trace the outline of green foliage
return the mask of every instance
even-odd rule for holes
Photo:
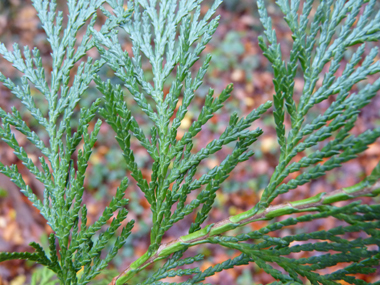
[[[105,268],[125,242],[133,225],[133,220],[124,227],[113,248],[103,259],[100,255],[105,246],[120,226],[127,214],[125,207],[128,202],[123,196],[128,182],[125,178],[110,203],[97,222],[87,227],[87,215],[86,206],[82,204],[86,167],[102,123],[99,119],[91,132],[88,128],[91,122],[101,101],[94,102],[90,108],[81,110],[79,124],[76,131],[72,130],[71,119],[74,115],[77,104],[87,89],[94,76],[104,63],[88,58],[84,61],[87,51],[95,46],[89,30],[95,25],[97,11],[104,1],[95,0],[89,1],[68,1],[68,22],[64,29],[63,24],[63,12],[58,12],[55,1],[34,0],[33,4],[38,13],[52,50],[51,74],[46,77],[38,48],[34,48],[32,53],[27,46],[22,53],[16,43],[13,47],[13,51],[8,51],[4,45],[0,44],[0,54],[24,75],[18,85],[1,74],[0,80],[21,102],[36,120],[41,128],[49,135],[48,145],[24,123],[19,112],[14,107],[9,114],[0,108],[2,123],[0,130],[0,138],[14,149],[14,153],[37,179],[45,185],[43,200],[38,198],[24,181],[15,164],[8,167],[0,163],[0,172],[8,176],[41,213],[54,232],[49,239],[50,254],[46,254],[38,243],[30,243],[36,252],[8,253],[0,253],[0,261],[12,259],[27,259],[40,263],[55,272],[61,284],[86,284],[104,268]],[[33,162],[25,151],[19,144],[14,134],[15,130],[23,134],[40,151],[39,164]],[[48,116],[44,117],[41,106],[37,106],[31,93],[31,87],[39,91],[46,99],[48,106]],[[95,239],[95,237],[116,211],[118,213],[106,230]],[[114,20],[103,27],[102,32],[106,33],[118,24]],[[77,41],[77,34],[87,22],[86,31],[81,41]],[[78,152],[75,168],[72,157],[80,144],[84,145]],[[83,267],[84,272],[79,279],[77,274]]]
[[[198,153],[192,154],[192,140],[206,123],[230,96],[232,85],[228,86],[217,98],[213,98],[213,90],[210,90],[197,120],[193,122],[189,130],[180,140],[176,139],[178,129],[197,90],[201,83],[211,59],[208,55],[194,76],[191,69],[218,26],[218,17],[210,20],[221,1],[216,1],[204,17],[200,20],[200,5],[195,1],[180,1],[176,12],[177,1],[161,1],[159,10],[156,10],[156,2],[135,1],[134,17],[121,26],[130,36],[133,46],[133,56],[129,56],[121,47],[115,32],[105,37],[103,33],[94,31],[99,50],[103,58],[123,82],[137,103],[154,124],[150,134],[151,142],[140,128],[128,109],[120,86],[112,86],[110,82],[103,82],[99,76],[94,79],[105,98],[105,108],[99,111],[117,134],[116,138],[123,151],[130,170],[151,206],[153,222],[149,255],[158,249],[164,234],[174,224],[193,212],[202,204],[202,208],[189,232],[198,230],[210,211],[215,197],[215,192],[237,164],[247,159],[254,154],[248,148],[262,132],[258,129],[254,131],[247,129],[272,105],[268,103],[253,111],[245,119],[239,119],[236,114],[232,114],[229,125],[219,139],[213,141]],[[133,152],[130,148],[130,135],[135,136],[147,150],[154,161],[152,168],[152,178],[149,184],[143,177],[135,162]],[[235,141],[236,146],[232,154],[219,166],[197,180],[193,178],[200,162],[220,150],[222,146]],[[153,85],[144,79],[141,54],[145,56],[153,68]],[[207,185],[189,205],[184,204],[190,192],[199,189],[202,185]],[[172,72],[175,76],[169,92],[164,96],[163,86]],[[171,118],[179,101],[182,92],[183,100],[172,122]],[[156,43],[153,48],[150,44],[152,39]],[[148,98],[152,98],[155,104],[149,103]],[[175,167],[168,169],[173,160]],[[175,211],[170,209],[178,202]],[[180,34],[176,39],[176,32],[179,28]],[[142,7],[144,12],[139,12]]]
[[[213,207],[217,191],[237,165],[254,155],[251,146],[264,131],[251,128],[257,120],[272,107],[272,102],[265,103],[242,118],[233,112],[223,133],[198,152],[192,150],[195,137],[234,92],[230,84],[216,97],[212,88],[206,95],[198,117],[181,138],[177,140],[178,130],[202,82],[211,60],[211,56],[196,64],[218,26],[219,18],[214,16],[221,1],[217,0],[205,14],[201,15],[202,0],[137,0],[128,2],[126,10],[123,1],[68,1],[68,23],[63,31],[63,14],[56,11],[55,1],[34,0],[34,4],[51,45],[52,53],[51,77],[47,78],[37,49],[20,51],[16,44],[12,53],[1,44],[0,52],[14,67],[24,74],[19,85],[1,75],[0,79],[24,105],[49,136],[48,146],[26,124],[15,107],[10,114],[0,109],[2,124],[0,135],[26,167],[45,187],[43,200],[39,199],[26,184],[15,165],[7,166],[0,164],[0,171],[11,179],[42,214],[55,233],[49,237],[50,253],[46,254],[40,245],[32,243],[35,253],[0,253],[0,260],[27,259],[40,263],[54,272],[61,284],[87,284],[111,262],[130,234],[134,221],[127,222],[107,255],[100,255],[127,216],[127,200],[123,198],[129,182],[124,178],[108,206],[94,224],[87,226],[87,208],[82,202],[87,164],[101,124],[99,119],[91,132],[89,126],[97,112],[114,131],[128,170],[145,196],[152,213],[149,250],[113,280],[112,284],[123,285],[153,262],[168,259],[165,264],[140,284],[170,284],[159,281],[167,277],[186,276],[187,281],[178,284],[197,284],[220,271],[253,262],[276,280],[273,284],[303,284],[307,279],[313,284],[337,284],[343,280],[352,284],[368,284],[352,275],[373,273],[379,264],[380,206],[353,202],[341,207],[330,205],[335,202],[380,194],[380,164],[361,182],[351,187],[280,205],[271,205],[275,198],[324,175],[329,171],[355,158],[380,136],[380,127],[356,135],[352,132],[361,110],[368,105],[380,89],[378,48],[366,52],[366,42],[380,40],[380,11],[373,15],[376,0],[324,0],[316,5],[313,0],[277,0],[292,35],[293,43],[289,59],[285,59],[263,0],[256,0],[265,37],[259,37],[259,45],[272,65],[274,74],[273,114],[280,151],[279,161],[258,203],[247,211],[214,224],[204,225]],[[181,258],[188,248],[204,243],[216,244],[242,253],[238,256],[202,271],[189,265],[203,260],[203,255]],[[276,238],[271,233],[291,226],[302,227],[304,223],[331,217],[342,222],[342,226],[326,231],[300,232]],[[81,109],[78,128],[74,132],[70,123],[75,113],[75,108],[93,79],[104,98],[94,102],[89,109]],[[132,136],[137,139],[153,160],[151,178],[147,180],[139,169],[131,142]],[[166,244],[162,243],[164,233],[193,212],[197,216],[189,228],[189,234]],[[234,144],[233,150],[221,163],[200,177],[196,175],[200,163],[218,152],[227,144]],[[258,220],[271,220],[291,213],[296,215],[271,223],[263,229],[229,237],[225,232]],[[145,133],[134,117],[125,100],[125,92],[134,99],[152,127],[149,134]],[[21,132],[41,153],[38,165],[33,162],[14,136],[14,130]],[[36,106],[30,88],[35,88],[44,95],[48,104],[48,115],[44,117],[40,106]],[[106,63],[124,85],[113,85],[110,80],[105,80],[97,73]],[[326,100],[332,102],[322,114],[311,120],[308,114],[313,107]],[[118,30],[126,32],[133,46],[131,54],[123,50],[118,37]],[[94,29],[97,9],[101,10],[108,19],[99,31]],[[295,97],[294,84],[296,76],[303,78],[304,84],[300,98]],[[87,50],[97,47],[101,59],[84,61]],[[344,262],[350,264],[327,275],[322,270]],[[310,257],[297,259],[290,257],[292,253],[318,251]],[[344,52],[351,46],[355,51],[343,69]],[[77,39],[77,33],[84,25],[87,32],[80,43]],[[146,64],[150,64],[153,74],[152,80],[147,79]],[[355,94],[351,90],[360,82],[367,84]],[[372,84],[365,81],[368,76],[378,76]],[[194,190],[198,195],[190,202],[188,196]],[[352,240],[346,237],[346,233],[358,233]],[[164,93],[164,84],[170,84],[170,92]],[[304,150],[317,149],[310,154],[303,155]],[[74,161],[74,152],[82,145],[77,157]],[[114,216],[112,221],[106,229],[105,224]],[[302,158],[295,162],[296,156],[301,154]]]
[[[45,267],[42,267],[35,270],[32,275],[31,285],[54,285],[58,284],[58,280],[56,279],[56,275],[51,271]]]
[[[296,282],[302,284],[298,276],[304,276],[314,284],[337,284],[333,280],[344,280],[350,283],[359,284],[365,284],[346,274],[365,273],[375,272],[376,269],[370,266],[378,264],[379,254],[378,250],[368,250],[367,246],[371,244],[378,244],[378,234],[379,222],[377,218],[380,212],[379,205],[368,206],[355,202],[340,208],[332,206],[326,206],[321,209],[320,213],[312,215],[306,215],[296,218],[291,218],[275,223],[256,231],[234,237],[219,237],[211,238],[210,242],[220,244],[229,248],[236,249],[244,253],[264,271],[283,282]],[[282,238],[272,238],[268,233],[281,229],[284,227],[327,217],[333,217],[345,222],[350,225],[338,227],[327,231],[320,231],[286,236]],[[321,276],[313,271],[336,265],[341,262],[352,262],[354,263],[343,270],[338,270],[328,275]],[[327,253],[318,256],[297,259],[285,257],[289,254],[303,251],[317,251]],[[365,231],[371,237],[348,240],[340,237],[346,233]],[[290,274],[285,275],[270,265],[274,261]],[[302,243],[309,240],[323,240],[325,241]],[[244,242],[250,240],[258,240],[253,244]],[[294,242],[303,242],[296,245],[289,245]],[[337,252],[333,254],[328,253],[330,251]]]

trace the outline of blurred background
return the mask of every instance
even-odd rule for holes
[[[212,53],[212,60],[203,85],[199,89],[179,130],[179,138],[184,134],[198,115],[209,88],[213,88],[217,96],[230,82],[234,83],[235,88],[230,99],[202,130],[194,142],[194,151],[198,151],[213,139],[218,138],[228,123],[230,114],[235,111],[242,116],[271,98],[274,93],[272,68],[258,46],[258,35],[262,34],[262,27],[258,17],[255,0],[225,0],[218,12],[221,16],[220,24],[212,40],[202,55]],[[278,161],[279,148],[276,139],[272,115],[269,111],[261,120],[255,122],[253,128],[260,127],[265,132],[253,146],[254,156],[236,168],[218,192],[214,209],[206,223],[213,223],[251,208],[258,200]],[[0,251],[30,251],[29,242],[36,241],[47,247],[47,236],[52,232],[44,219],[8,178],[0,173]],[[108,204],[122,178],[129,175],[119,147],[109,126],[103,123],[88,169],[84,197],[89,215],[89,223],[94,222]],[[14,42],[22,46],[36,47],[40,50],[46,70],[46,75],[50,73],[50,47],[35,11],[29,0],[0,0],[0,39],[10,50]],[[132,179],[125,196],[130,199],[128,220],[135,219],[136,224],[128,241],[107,271],[91,284],[104,284],[130,263],[145,252],[149,244],[149,236],[151,213],[143,195]],[[306,198],[319,193],[353,185],[369,174],[380,158],[380,141],[378,141],[356,159],[329,173],[324,177],[296,189],[276,199],[275,203]],[[42,279],[55,278],[34,263],[22,261],[9,261],[0,264],[0,284],[20,285],[25,284],[40,284]],[[225,285],[269,284],[275,280],[252,264],[228,270],[206,279],[207,283]],[[6,144],[0,141],[0,161],[7,165],[16,164],[26,182],[38,196],[42,196],[43,186],[24,167]],[[0,83],[0,107],[7,111],[15,105],[29,126],[47,142],[47,137],[21,103]],[[292,43],[291,34],[273,0],[267,0],[267,7],[282,46],[284,57],[288,56]],[[202,270],[239,254],[216,246],[199,246],[188,251],[188,255],[203,253],[207,258],[200,265]],[[376,96],[362,112],[353,133],[359,133],[380,124],[380,96]],[[307,224],[300,228],[289,228],[275,234],[282,235],[334,228],[339,225],[333,218]],[[144,148],[134,139],[132,145],[138,163],[145,178],[150,177],[152,162]],[[189,216],[169,230],[163,242],[169,241],[187,233],[195,214]],[[217,165],[231,152],[232,148],[227,146],[199,166],[198,176]],[[147,135],[151,125],[130,96],[126,96],[127,104]],[[38,151],[16,130],[15,136],[33,161],[38,161]],[[0,57],[0,71],[6,76],[17,82],[21,75],[5,60]],[[93,83],[82,99],[78,108],[88,106],[100,95]],[[38,91],[32,88],[32,93],[38,106],[46,113],[46,101]],[[312,109],[308,120],[314,118],[329,106],[329,100]],[[247,232],[261,228],[268,222],[260,222],[251,224],[235,232]],[[295,82],[296,97],[302,93],[303,79],[299,73]],[[109,69],[103,68],[100,75],[105,78],[112,78],[113,83],[120,83]],[[380,281],[380,268],[376,274],[359,277],[368,282]],[[120,35],[123,48],[131,52],[131,44],[126,36]],[[206,12],[213,1],[205,0],[202,13]],[[58,0],[60,10],[66,11],[65,0]],[[150,65],[143,65],[148,79],[151,74]],[[296,160],[316,150],[311,149],[298,156]],[[89,56],[98,57],[96,50],[90,50]],[[365,84],[358,84],[352,92],[360,90]],[[104,17],[99,12],[99,29]],[[350,58],[352,51],[346,51],[345,60]],[[164,280],[177,283],[183,279],[172,279]],[[366,48],[367,53],[375,44],[368,44]],[[195,198],[197,193],[191,193],[189,200]],[[308,256],[301,253],[292,257],[303,257]],[[155,270],[160,262],[147,270]],[[340,265],[330,269],[334,272]],[[293,173],[292,179],[300,173]],[[364,203],[371,200],[363,198]],[[73,117],[73,126],[77,121]],[[169,90],[170,84],[165,87]]]

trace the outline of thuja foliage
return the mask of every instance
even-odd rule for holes
[[[44,197],[38,198],[24,181],[16,166],[0,165],[0,171],[11,179],[41,213],[54,232],[49,238],[49,252],[45,251],[40,244],[32,243],[35,252],[0,253],[0,260],[27,259],[41,264],[54,272],[61,284],[87,284],[111,262],[130,234],[134,223],[127,216],[128,201],[123,197],[128,185],[127,177],[122,181],[115,196],[96,222],[88,226],[86,206],[82,201],[87,164],[102,122],[112,126],[130,173],[150,205],[151,217],[150,245],[146,253],[113,279],[112,284],[131,283],[138,273],[145,279],[141,284],[170,284],[159,280],[176,276],[186,277],[181,284],[197,284],[222,270],[253,263],[277,280],[270,284],[340,284],[342,280],[352,284],[368,284],[354,275],[374,273],[380,261],[380,205],[349,202],[339,208],[332,203],[362,196],[380,195],[380,164],[361,182],[350,187],[279,205],[273,203],[275,198],[324,175],[329,171],[355,158],[380,136],[380,127],[354,135],[352,131],[362,109],[369,104],[380,88],[378,50],[365,43],[380,41],[380,13],[375,11],[376,0],[276,1],[293,36],[290,56],[284,56],[263,0],[256,1],[264,33],[259,39],[260,46],[273,68],[274,102],[266,102],[243,118],[234,112],[221,136],[199,151],[193,149],[194,140],[203,127],[233,94],[233,86],[229,85],[218,95],[211,89],[206,96],[198,117],[179,140],[177,132],[202,82],[211,60],[211,55],[202,53],[216,31],[219,19],[215,12],[222,1],[216,0],[206,13],[201,13],[202,0],[137,0],[126,3],[120,0],[67,1],[68,13],[66,21],[53,0],[33,0],[52,50],[51,73],[46,76],[38,49],[21,51],[16,44],[10,52],[4,45],[0,45],[0,54],[22,73],[21,81],[16,83],[1,75],[0,80],[19,99],[49,137],[47,144],[27,126],[16,108],[9,113],[0,110],[1,121],[0,136],[35,177],[45,185]],[[237,165],[253,156],[252,145],[264,131],[252,128],[260,117],[272,110],[280,151],[277,165],[257,204],[247,211],[214,224],[207,223],[218,190]],[[188,248],[204,243],[217,245],[242,253],[236,257],[201,271],[199,266],[205,256],[182,257]],[[290,226],[302,228],[305,223],[330,217],[341,221],[341,226],[325,231],[308,232],[302,231],[274,238],[272,233]],[[71,122],[77,114],[76,107],[92,80],[104,97],[79,112],[79,125],[74,129]],[[132,136],[149,152],[152,162],[150,179],[143,177],[131,144]],[[201,176],[196,174],[200,163],[220,151],[224,145],[234,145],[232,152],[217,166]],[[189,228],[189,234],[167,243],[162,242],[164,234],[175,224],[194,213],[195,218]],[[149,133],[145,133],[126,104],[125,96],[132,96],[152,127]],[[38,165],[33,162],[14,136],[15,130],[25,135],[40,153]],[[261,220],[273,220],[262,229],[232,236],[228,231]],[[44,115],[30,93],[33,87],[45,96],[48,106],[48,114]],[[99,69],[107,64],[123,84],[115,85],[99,75]],[[119,30],[125,32],[133,45],[131,54],[123,49],[118,38]],[[316,104],[328,100],[329,107],[315,118],[307,114]],[[165,259],[162,267],[151,275],[142,272],[149,264]],[[108,18],[100,30],[94,28],[98,9]],[[301,97],[295,96],[294,83],[296,76],[304,79]],[[95,47],[101,56],[97,61],[85,54]],[[317,252],[298,259],[292,258],[292,252]],[[145,63],[150,63],[153,74],[152,81],[143,67]],[[110,252],[104,250],[114,236],[118,236]],[[343,60],[348,48],[354,51],[347,63]],[[361,82],[365,85],[356,94],[351,90]],[[90,131],[90,125],[98,112],[100,118]],[[86,34],[79,42],[77,33],[84,29]],[[188,197],[194,190],[197,195],[192,201]],[[169,92],[164,92],[164,84],[170,84]],[[369,76],[376,79],[370,84],[366,80]],[[330,268],[341,263],[345,264],[336,269]],[[117,232],[124,220],[128,222]]]

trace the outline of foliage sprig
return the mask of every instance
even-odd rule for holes
[[[355,158],[380,137],[380,127],[358,133],[353,131],[362,109],[368,105],[380,89],[378,50],[367,43],[380,40],[380,12],[374,13],[376,0],[324,0],[314,6],[314,0],[276,0],[292,35],[292,45],[289,57],[285,58],[264,1],[256,0],[264,35],[259,37],[259,45],[273,69],[273,103],[268,101],[250,112],[245,118],[233,112],[222,134],[197,152],[193,148],[196,137],[217,111],[221,111],[233,93],[233,85],[229,85],[217,96],[212,88],[206,95],[198,116],[182,136],[178,130],[199,91],[212,58],[210,54],[201,56],[217,29],[220,17],[215,14],[222,1],[216,0],[206,13],[202,13],[202,0],[137,0],[125,2],[120,0],[68,0],[68,17],[66,23],[54,0],[34,0],[33,3],[51,46],[52,72],[46,76],[39,49],[20,48],[15,44],[12,51],[0,44],[0,54],[24,75],[17,84],[0,73],[0,80],[21,102],[50,138],[46,142],[26,124],[18,110],[14,107],[9,113],[0,109],[1,122],[0,135],[27,169],[45,186],[43,198],[38,197],[26,183],[15,165],[6,166],[0,163],[0,172],[8,176],[41,213],[54,232],[49,238],[49,254],[38,243],[30,243],[35,252],[0,253],[0,260],[25,259],[37,262],[53,271],[61,284],[87,284],[108,266],[131,233],[134,221],[126,222],[128,200],[124,198],[129,179],[123,179],[109,205],[92,225],[88,225],[86,205],[82,201],[88,163],[102,123],[101,118],[94,123],[97,112],[114,131],[129,172],[149,203],[152,216],[149,249],[110,283],[118,285],[133,281],[134,277],[152,263],[166,259],[165,264],[139,284],[169,284],[159,280],[177,276],[187,276],[187,281],[172,284],[198,284],[218,272],[252,262],[276,280],[273,284],[303,284],[307,280],[312,284],[340,284],[341,280],[353,284],[368,284],[354,275],[372,273],[379,264],[379,220],[380,208],[378,204],[368,205],[356,201],[337,207],[333,203],[365,196],[373,197],[380,194],[380,162],[369,176],[356,185],[303,199],[274,204],[277,197],[323,176],[328,172]],[[206,223],[215,201],[217,191],[239,163],[249,160],[254,154],[252,146],[264,132],[252,126],[272,108],[275,127],[280,153],[277,164],[257,204],[247,211],[213,224]],[[238,256],[202,271],[197,267],[187,266],[204,260],[204,255],[182,258],[188,248],[206,243],[214,244],[240,252]],[[337,219],[343,225],[329,230],[291,233],[281,237],[274,237],[276,231],[325,218]],[[75,129],[71,122],[76,115],[76,107],[93,80],[104,97],[79,111],[79,124]],[[131,142],[134,136],[152,158],[151,177],[143,177]],[[166,232],[190,214],[196,214],[187,234],[167,243],[162,242]],[[199,165],[228,145],[234,145],[231,153],[219,164],[201,176],[197,175]],[[151,126],[149,134],[145,132],[126,103],[125,96],[131,96]],[[39,151],[39,163],[33,162],[15,137],[15,130],[25,136]],[[227,235],[228,231],[262,220],[271,221],[261,229],[240,234]],[[115,84],[103,78],[98,71],[106,65],[112,70],[121,83]],[[34,100],[32,90],[43,94],[48,106],[47,115]],[[124,50],[119,38],[120,29],[126,33],[132,44],[131,54]],[[312,119],[310,113],[318,104],[328,100],[332,103],[317,117]],[[301,96],[297,97],[294,86],[296,78],[302,78],[304,83]],[[98,9],[105,15],[106,21],[100,29],[95,28]],[[323,270],[343,262],[349,265],[327,274]],[[100,59],[94,60],[86,55],[93,47],[99,51]],[[315,251],[319,253],[298,259],[290,257],[294,253],[310,253]],[[118,235],[111,250],[102,254],[112,238]],[[364,237],[347,239],[345,234],[360,233]],[[153,76],[150,81],[145,65],[150,65]],[[349,49],[354,51],[347,63],[344,58]],[[192,191],[197,197],[189,202]],[[377,77],[371,83],[367,77]]]

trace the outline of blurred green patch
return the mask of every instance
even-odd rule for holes
[[[4,198],[8,196],[8,193],[5,189],[1,188],[0,189],[0,198]]]
[[[216,39],[212,41],[215,48],[211,53],[213,59],[210,64],[210,70],[209,68],[210,75],[214,69],[221,71],[228,71],[232,68],[239,67],[239,57],[244,54],[245,50],[244,46],[241,39],[246,35],[244,33],[233,31],[229,31],[225,36],[224,40]]]
[[[37,267],[32,274],[31,283],[31,285],[55,285],[59,284],[59,282],[54,272],[45,267]]]

